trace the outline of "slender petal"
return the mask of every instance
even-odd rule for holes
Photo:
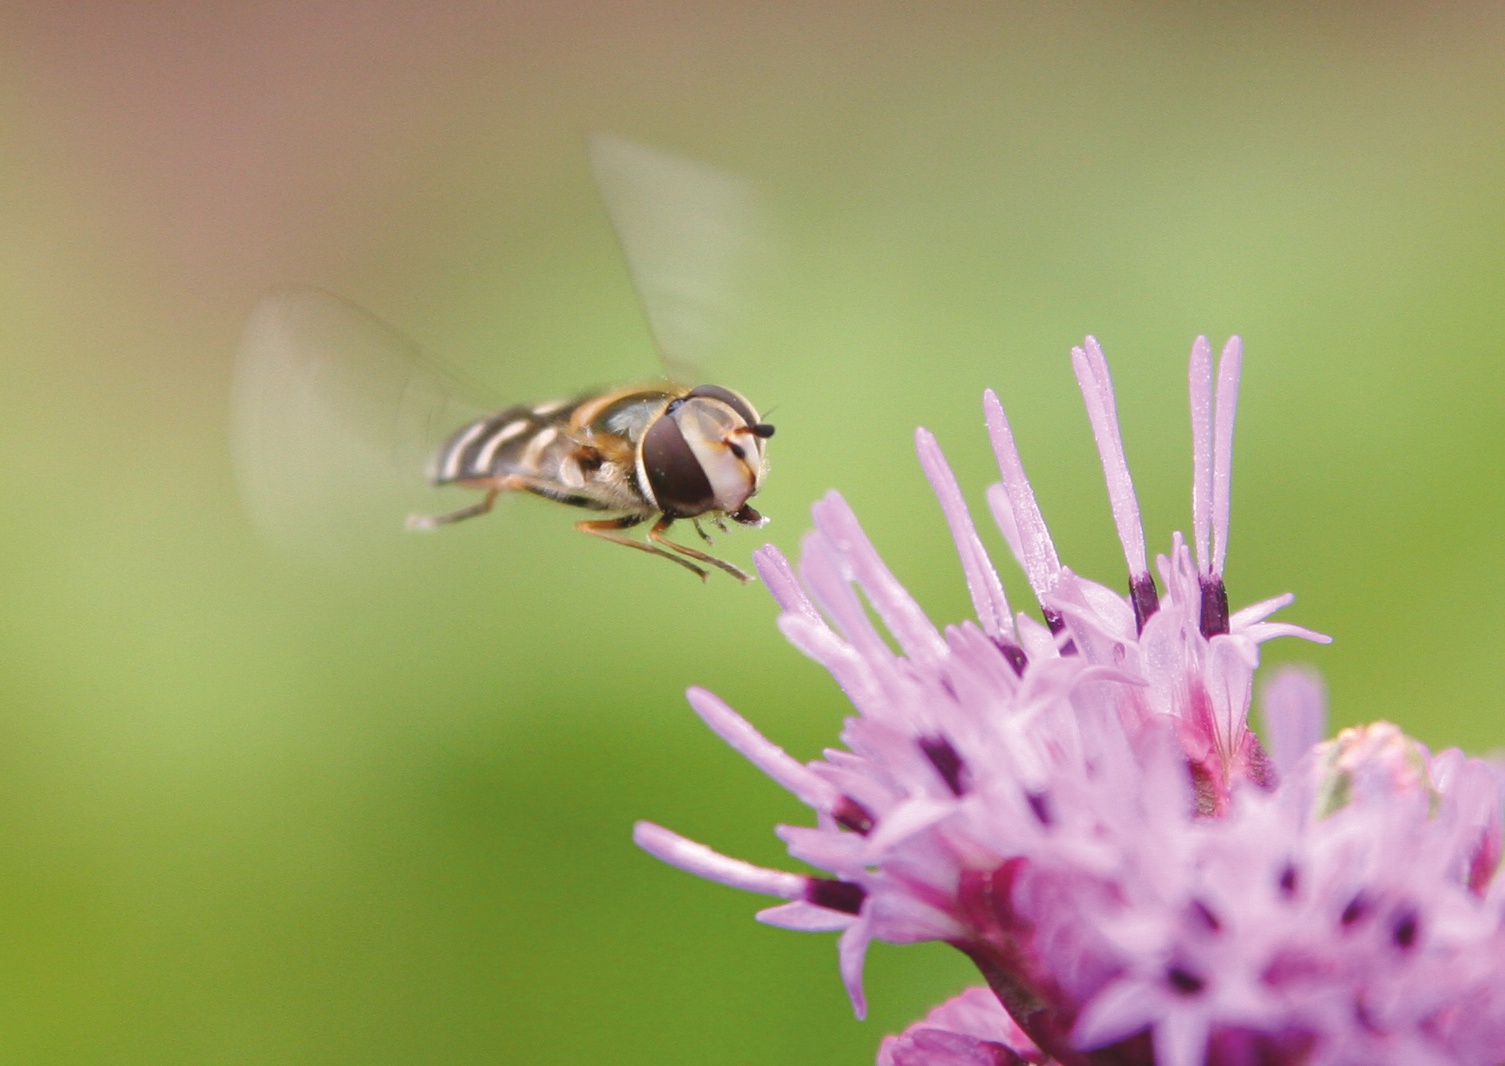
[[[1110,373],[1101,349],[1095,338],[1087,337],[1084,348],[1074,348],[1072,352],[1074,368],[1087,409],[1102,462],[1115,522],[1131,577],[1148,574],[1145,543],[1139,507],[1124,452]]]
[[[1214,506],[1213,377],[1211,348],[1206,336],[1198,336],[1194,343],[1190,359],[1189,384],[1193,446],[1193,523],[1194,541],[1199,569],[1207,573],[1212,573],[1212,555],[1209,547]]]
[[[706,723],[734,749],[809,806],[821,810],[833,810],[840,798],[839,793],[828,783],[761,735],[755,728],[711,692],[693,686],[687,693],[688,701]]]
[[[1012,432],[1001,404],[992,389],[984,392],[985,415],[990,436],[1003,479],[1004,497],[1008,502],[1012,529],[1019,545],[1018,551],[1028,579],[1037,597],[1042,599],[1054,590],[1061,566],[1013,440]]]
[[[701,877],[747,891],[793,899],[799,897],[804,891],[807,879],[799,875],[764,868],[719,854],[711,849],[649,822],[639,822],[634,827],[633,840],[641,848],[665,862]]]
[[[1216,435],[1214,444],[1213,517],[1213,551],[1210,569],[1213,574],[1221,575],[1225,567],[1231,504],[1232,459],[1234,427],[1242,362],[1242,346],[1240,338],[1235,336],[1228,341],[1219,360],[1217,395]]]
[[[977,533],[959,486],[932,434],[923,428],[916,431],[916,442],[921,464],[939,500],[955,541],[980,625],[991,638],[1016,641],[1011,613],[1002,585]]]

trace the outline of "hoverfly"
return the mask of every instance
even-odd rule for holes
[[[664,536],[674,520],[689,519],[705,540],[710,541],[698,521],[704,515],[725,532],[724,518],[756,528],[766,520],[746,502],[760,489],[765,471],[764,446],[774,431],[741,395],[721,386],[703,385],[690,388],[633,388],[530,407],[515,407],[475,420],[455,433],[435,458],[430,475],[435,485],[455,484],[485,491],[480,502],[440,516],[410,516],[409,528],[427,529],[487,513],[501,492],[523,490],[573,506],[619,514],[613,518],[577,521],[576,530],[670,559],[705,578],[708,572],[690,560],[715,566],[745,582],[751,577],[731,564]],[[622,532],[658,515],[644,542],[625,537]]]
[[[671,524],[686,519],[708,544],[702,520],[726,531],[726,521],[757,527],[766,521],[748,502],[764,484],[766,443],[774,432],[745,397],[723,385],[682,385],[699,356],[718,342],[734,311],[728,298],[753,250],[757,200],[749,186],[731,175],[615,137],[596,135],[589,144],[594,173],[665,369],[674,380],[483,413],[462,399],[466,391],[430,366],[396,332],[344,301],[316,290],[292,289],[267,297],[253,314],[237,355],[234,407],[237,462],[244,495],[264,526],[288,527],[313,510],[310,498],[335,476],[309,476],[320,454],[333,455],[348,484],[356,467],[393,458],[400,465],[415,447],[427,451],[427,481],[482,491],[479,501],[445,514],[409,516],[408,529],[431,529],[487,513],[501,494],[522,491],[608,516],[575,523],[582,532],[671,560],[705,579],[713,566],[745,582],[751,577],[726,561],[667,537]],[[645,541],[625,533],[651,520]]]

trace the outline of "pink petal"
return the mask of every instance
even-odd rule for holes
[[[1297,666],[1287,666],[1278,670],[1273,677],[1262,686],[1261,710],[1267,733],[1269,753],[1279,775],[1286,777],[1302,756],[1326,736],[1327,716],[1325,689],[1315,671]]]
[[[840,974],[857,1018],[861,1019],[866,1017],[866,1004],[863,989],[862,976],[866,952],[870,938],[869,916],[865,913],[844,931],[838,944],[838,958]]]
[[[1189,370],[1189,385],[1193,447],[1193,519],[1194,541],[1199,569],[1211,573],[1210,534],[1214,504],[1213,481],[1213,374],[1210,344],[1205,336],[1197,336],[1192,349]]]
[[[831,811],[841,798],[837,791],[808,768],[761,735],[754,727],[711,692],[694,686],[687,693],[688,701],[708,726],[729,745],[807,805],[820,810]]]
[[[802,900],[796,900],[759,911],[755,916],[758,922],[790,930],[804,932],[831,932],[844,930],[858,919],[854,916],[811,904]]]
[[[1061,566],[1013,440],[1011,429],[1001,404],[992,389],[984,392],[984,406],[989,433],[1002,476],[1005,495],[1018,537],[1022,562],[1028,579],[1038,599],[1053,591]]]
[[[1148,572],[1145,542],[1139,506],[1125,457],[1109,368],[1096,338],[1088,336],[1085,348],[1073,348],[1073,365],[1086,406],[1101,459],[1115,522],[1130,574],[1136,577]]]
[[[1227,549],[1231,503],[1232,450],[1241,368],[1241,339],[1233,335],[1226,344],[1219,362],[1216,404],[1217,408],[1214,449],[1215,464],[1214,468],[1213,553],[1211,572],[1220,575],[1224,572]]]
[[[634,825],[633,839],[641,848],[662,861],[693,874],[728,886],[762,894],[794,899],[803,896],[808,879],[801,875],[768,869],[722,855],[707,847],[650,822],[640,821]]]
[[[921,464],[938,498],[955,542],[980,625],[989,636],[1015,641],[1010,609],[1002,585],[977,533],[959,486],[934,436],[922,427],[916,431],[916,444]]]
[[[847,503],[838,493],[831,492],[812,509],[817,527],[827,536],[846,561],[878,614],[908,656],[924,663],[934,663],[945,656],[945,644],[939,633],[912,597],[881,560]]]

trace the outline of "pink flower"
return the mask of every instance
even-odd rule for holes
[[[1231,613],[1223,580],[1229,528],[1233,428],[1241,355],[1237,337],[1225,347],[1215,382],[1210,346],[1200,337],[1192,350],[1193,546],[1176,534],[1151,573],[1107,366],[1092,337],[1072,358],[1098,444],[1129,575],[1127,596],[1078,576],[1060,563],[996,396],[984,394],[988,426],[1003,477],[987,500],[1008,545],[1022,565],[1044,622],[1013,612],[934,437],[920,429],[917,447],[957,546],[978,619],[938,630],[886,568],[843,500],[834,493],[816,505],[798,574],[772,546],[758,552],[759,570],[783,610],[779,626],[795,646],[830,670],[854,706],[837,749],[809,766],[794,760],[713,695],[692,689],[689,702],[720,736],[816,811],[815,825],[778,827],[793,856],[830,874],[821,878],[754,867],[643,822],[634,837],[651,854],[699,875],[787,901],[758,914],[764,922],[805,931],[840,931],[839,967],[857,1013],[864,1013],[861,967],[868,942],[946,941],[968,955],[986,981],[882,1047],[880,1066],[960,1066],[977,1063],[1338,1064],[1505,1063],[1505,880],[1496,876],[1502,841],[1502,784],[1495,769],[1452,750],[1435,755],[1384,723],[1325,742],[1325,700],[1313,676],[1286,671],[1264,687],[1269,754],[1247,721],[1260,643],[1275,636],[1326,637],[1269,618],[1293,599],[1288,594]],[[869,619],[869,606],[894,639],[897,655]]]
[[[876,1066],[1006,1066],[1039,1061],[1040,1052],[1008,1014],[995,996],[985,988],[972,988],[938,1007],[900,1036],[885,1038],[879,1052]]]

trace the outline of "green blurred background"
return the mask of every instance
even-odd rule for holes
[[[0,732],[0,1060],[81,1063],[869,1063],[878,1040],[961,987],[968,969],[942,948],[875,949],[868,969],[872,1019],[855,1022],[838,984],[833,940],[755,926],[756,900],[659,867],[629,844],[631,821],[650,817],[754,861],[781,861],[769,826],[804,813],[705,731],[681,698],[689,683],[711,686],[801,757],[834,739],[844,705],[828,677],[781,642],[765,592],[687,574],[570,533],[570,513],[527,499],[339,578],[267,550],[239,509],[226,448],[230,358],[249,307],[272,285],[307,282],[350,296],[501,394],[526,400],[651,370],[651,347],[584,162],[583,132],[610,129],[745,173],[763,185],[785,222],[785,261],[727,380],[775,412],[769,538],[794,553],[818,493],[840,487],[897,573],[940,621],[970,612],[948,537],[912,455],[913,426],[935,430],[975,505],[994,478],[978,400],[985,385],[1001,392],[1065,561],[1117,585],[1123,568],[1066,353],[1092,331],[1110,354],[1152,545],[1190,522],[1185,356],[1197,332],[1247,341],[1229,580],[1235,605],[1290,589],[1302,597],[1286,617],[1336,635],[1333,647],[1270,646],[1266,660],[1312,659],[1329,680],[1335,724],[1390,717],[1429,743],[1487,750],[1500,742],[1502,407],[1505,252],[1505,16],[1497,4],[866,4],[353,2],[65,4],[12,0],[0,8],[0,435],[5,457]],[[728,549],[742,563],[760,536],[741,534]],[[1013,564],[1003,567],[1017,606],[1028,602]]]

